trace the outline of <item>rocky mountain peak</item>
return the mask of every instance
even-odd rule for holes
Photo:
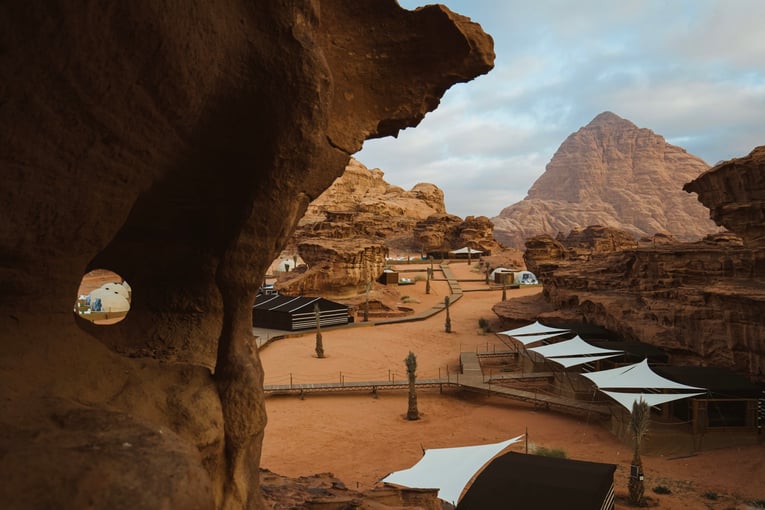
[[[555,235],[591,225],[601,225],[624,230],[637,237],[651,236],[658,232],[666,232],[681,240],[693,240],[719,230],[709,218],[709,212],[691,196],[683,191],[683,185],[697,177],[709,168],[704,161],[669,143],[660,135],[607,111],[598,115],[589,123],[567,137],[548,164],[546,170],[532,186],[524,200],[506,208],[493,220],[497,239],[510,246],[521,248],[527,238],[541,234]]]

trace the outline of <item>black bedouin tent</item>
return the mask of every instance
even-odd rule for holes
[[[478,475],[457,505],[457,510],[531,509],[540,510],[552,509],[581,510],[611,510],[614,505],[614,491],[613,478],[616,465],[510,452],[493,459]]]
[[[291,331],[295,330],[316,328],[316,321],[314,307],[319,304],[320,326],[322,327],[345,324],[351,321],[348,306],[319,297],[272,295],[261,295],[257,297],[252,310],[252,316],[253,326],[258,327]]]

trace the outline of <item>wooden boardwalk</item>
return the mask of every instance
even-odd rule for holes
[[[547,378],[552,377],[552,372],[547,372],[516,374],[504,374],[489,378],[485,377],[481,368],[478,355],[473,352],[463,352],[460,356],[462,373],[450,374],[447,378],[427,379],[417,379],[415,387],[437,387],[442,391],[444,387],[463,389],[530,403],[537,407],[578,415],[606,417],[611,415],[608,404],[598,404],[560,397],[543,393],[518,389],[492,384],[493,380],[517,380]],[[269,385],[264,386],[265,395],[286,395],[290,394],[303,395],[309,393],[354,392],[363,391],[375,393],[379,390],[408,390],[408,380],[402,379],[393,381],[389,380],[354,382],[345,382]]]
[[[608,404],[599,404],[550,395],[546,393],[524,390],[493,384],[494,381],[520,380],[529,380],[554,377],[552,372],[508,373],[485,375],[480,365],[478,353],[473,352],[462,352],[460,356],[461,373],[449,373],[446,378],[428,379],[418,379],[415,387],[437,387],[442,391],[444,387],[468,390],[530,403],[537,407],[586,416],[608,417],[611,413]],[[340,381],[327,383],[315,383],[264,385],[265,395],[303,395],[307,393],[356,392],[363,391],[375,393],[379,390],[408,390],[408,381],[404,378],[399,380],[388,380],[353,382]],[[363,325],[380,325],[423,320],[443,311],[444,303],[438,303],[430,309],[411,316],[381,320]],[[450,288],[449,302],[453,303],[463,297],[463,291],[448,264],[441,264],[440,268]],[[504,352],[485,353],[485,356],[516,354],[517,350]]]

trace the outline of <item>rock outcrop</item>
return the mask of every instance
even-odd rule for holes
[[[494,219],[496,238],[505,245],[522,249],[526,239],[542,234],[555,236],[592,225],[600,225],[625,231],[638,238],[666,232],[682,241],[696,240],[719,230],[709,218],[708,211],[682,190],[682,186],[710,168],[704,161],[669,143],[661,136],[648,129],[639,128],[632,123],[610,112],[604,112],[595,117],[590,123],[569,136],[561,145],[547,166],[544,174],[534,183],[525,199],[506,208]]]
[[[311,202],[281,257],[288,259],[297,254],[308,266],[299,271],[280,274],[276,286],[279,291],[288,295],[297,294],[323,295],[336,298],[348,297],[355,292],[364,291],[367,282],[375,279],[383,272],[386,256],[392,256],[444,252],[465,246],[486,252],[497,253],[502,249],[493,236],[493,223],[485,216],[469,216],[465,219],[446,213],[443,192],[437,186],[427,183],[417,184],[409,191],[387,183],[381,170],[368,168],[352,158],[342,176],[338,177],[328,189]]]
[[[697,193],[700,202],[710,209],[712,219],[718,224],[738,234],[747,246],[761,251],[765,246],[765,145],[754,149],[748,156],[723,163],[706,172],[684,187],[685,191]]]
[[[261,366],[252,341],[251,305],[268,266],[281,250],[309,203],[337,178],[365,139],[392,135],[418,123],[452,84],[469,80],[493,67],[492,43],[478,25],[437,5],[406,12],[394,0],[277,2],[272,0],[179,4],[138,2],[74,5],[65,1],[33,1],[0,6],[0,260],[0,501],[8,509],[140,508],[261,509],[258,466],[265,422]],[[102,328],[75,317],[73,306],[81,276],[94,267],[115,271],[132,285],[131,311],[120,324]]]
[[[736,232],[715,234],[693,243],[679,243],[663,237],[641,240],[635,245],[626,237],[595,229],[588,235],[574,235],[556,240],[546,234],[527,241],[526,264],[544,284],[544,295],[556,311],[544,310],[544,315],[594,323],[621,334],[625,339],[642,341],[666,349],[675,364],[705,365],[726,367],[757,381],[765,381],[765,275],[765,248],[761,242],[761,219],[765,213],[762,174],[765,152],[759,147],[748,156],[718,165],[686,186],[689,191],[699,190],[699,199],[712,206],[713,217]],[[501,318],[518,319],[517,311],[498,305],[493,309]]]

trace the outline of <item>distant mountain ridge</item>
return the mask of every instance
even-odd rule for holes
[[[507,246],[523,249],[526,238],[541,234],[557,235],[592,225],[600,225],[624,230],[639,238],[653,235],[658,232],[670,234],[680,240],[691,241],[720,230],[709,217],[709,212],[693,195],[683,191],[683,186],[710,168],[703,160],[686,152],[683,148],[667,143],[663,137],[646,128],[641,128],[611,112],[603,112],[564,141],[548,164],[545,173],[532,185],[525,199],[502,210],[498,216],[493,218],[495,238]]]

